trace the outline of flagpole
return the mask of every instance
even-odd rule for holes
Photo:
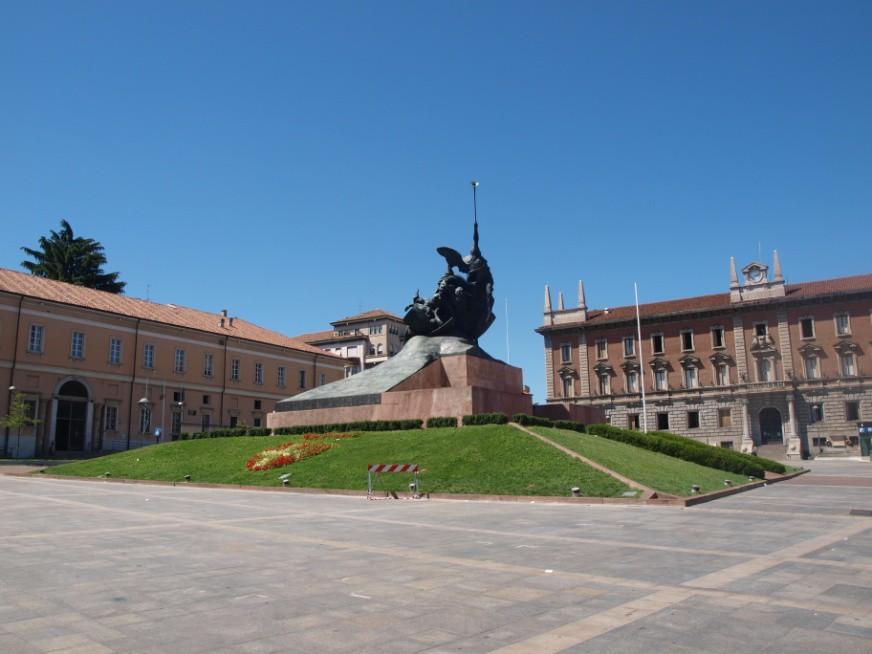
[[[645,389],[644,364],[642,351],[643,347],[642,343],[639,305],[638,284],[634,282],[636,316],[637,328],[637,335],[639,346],[639,361],[641,394],[642,404],[642,429],[643,433],[647,433],[648,429],[647,424],[647,415]]]

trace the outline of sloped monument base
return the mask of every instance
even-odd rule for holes
[[[353,376],[280,401],[275,412],[267,415],[267,426],[271,428],[375,420],[426,419],[439,416],[456,416],[492,412],[532,414],[532,397],[523,391],[522,370],[492,358],[478,346],[466,339],[454,336],[413,336],[398,354],[377,366]]]

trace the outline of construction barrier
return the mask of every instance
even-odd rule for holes
[[[421,497],[418,477],[419,467],[417,464],[370,464],[368,467],[368,488],[367,499],[373,499],[373,474],[409,472],[414,473],[414,489],[413,498]]]

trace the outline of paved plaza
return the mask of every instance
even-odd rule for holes
[[[810,475],[692,508],[590,506],[565,504],[446,501],[369,501],[355,497],[1,476],[0,587],[0,652],[6,654],[54,652],[92,654],[115,652],[182,653],[353,653],[459,652],[631,654],[714,653],[872,653],[872,517],[850,514],[872,510],[872,463],[815,461]]]

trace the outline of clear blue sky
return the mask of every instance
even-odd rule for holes
[[[511,362],[522,366],[539,402],[544,399],[542,339],[532,331],[540,323],[544,283],[574,299],[577,279],[584,278],[591,306],[631,304],[635,279],[645,301],[727,290],[729,255],[742,265],[777,247],[789,282],[872,272],[872,3],[866,2],[458,2],[80,3],[4,2],[0,35],[0,266],[18,268],[25,246],[67,218],[77,232],[104,242],[112,269],[122,272],[129,294],[198,308],[232,313],[291,335],[323,328],[333,319],[377,306],[400,313],[417,289],[429,294],[444,266],[434,247],[469,248],[471,212],[469,179],[478,178],[482,248],[495,270],[498,321],[482,341],[491,354],[505,359],[504,300],[510,301]]]

